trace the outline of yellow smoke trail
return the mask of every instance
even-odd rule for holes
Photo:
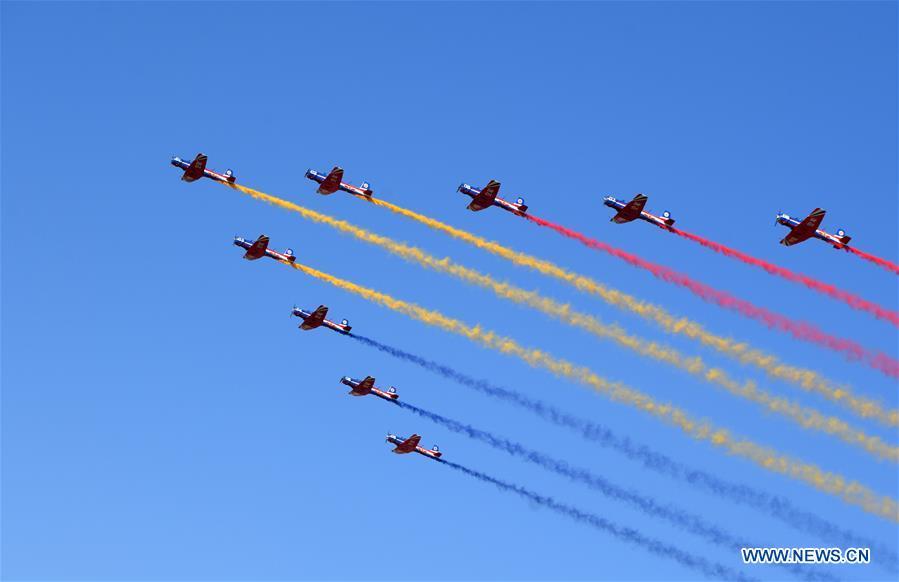
[[[446,272],[476,285],[492,290],[497,296],[530,306],[574,326],[582,328],[599,337],[608,339],[639,354],[677,367],[718,386],[722,387],[734,395],[748,399],[761,405],[769,411],[784,415],[805,428],[821,431],[838,437],[850,444],[862,447],[870,453],[895,462],[899,461],[899,448],[890,445],[878,437],[869,435],[834,416],[826,416],[814,409],[767,393],[751,381],[740,382],[729,377],[724,370],[708,366],[700,357],[686,357],[674,348],[646,340],[629,334],[618,326],[604,324],[593,316],[572,310],[569,306],[544,297],[533,291],[526,291],[506,283],[501,283],[484,274],[453,263],[447,258],[439,260],[413,247],[391,250],[408,259],[439,271]]]
[[[543,298],[536,294],[498,283],[476,272],[451,263],[448,259],[438,260],[415,248],[372,233],[348,223],[244,186],[236,184],[230,186],[255,198],[297,213],[305,218],[331,227],[383,248],[406,259],[449,273],[490,289],[503,297],[532,306],[603,337],[610,338],[622,345],[670,363],[717,383],[735,394],[749,398],[776,412],[790,416],[804,426],[837,435],[848,442],[859,445],[876,454],[896,460],[899,455],[897,449],[850,427],[838,418],[824,416],[812,409],[803,409],[788,401],[772,397],[748,382],[742,385],[730,379],[720,370],[706,367],[698,358],[684,358],[672,350],[637,340],[618,329],[603,325],[589,316],[570,311],[568,307]],[[579,288],[599,295],[617,307],[645,306],[634,312],[659,321],[662,313],[670,325],[664,326],[668,331],[685,334],[730,355],[736,355],[743,361],[755,364],[773,376],[793,380],[807,390],[814,389],[863,417],[877,420],[891,426],[899,426],[899,410],[885,410],[879,402],[853,395],[847,388],[835,388],[814,372],[782,365],[773,357],[703,331],[698,325],[685,319],[675,320],[657,307],[638,302],[631,297],[564,270],[548,262],[533,258],[377,199],[372,201],[435,226],[465,240],[519,264],[534,265],[537,270],[572,283]]]
[[[658,403],[649,396],[618,382],[610,382],[589,369],[555,357],[538,349],[525,348],[513,340],[483,329],[479,326],[472,327],[442,314],[335,277],[302,264],[283,263],[311,276],[427,324],[465,337],[484,346],[518,358],[533,366],[549,370],[557,375],[581,382],[614,401],[628,405],[672,424],[693,438],[709,442],[731,454],[747,458],[763,468],[803,481],[822,491],[838,496],[848,503],[858,506],[871,513],[890,520],[899,521],[899,505],[892,498],[878,495],[865,486],[840,475],[824,471],[817,466],[792,458],[743,438],[731,434],[728,430],[691,418],[687,412],[668,403]]]
[[[797,385],[808,391],[814,391],[853,410],[862,417],[876,419],[893,426],[899,426],[899,411],[884,412],[878,403],[855,395],[846,387],[837,386],[813,371],[784,364],[775,356],[750,347],[747,343],[716,335],[706,330],[697,322],[684,318],[675,317],[662,308],[606,286],[590,278],[564,269],[552,263],[509,248],[420,214],[373,197],[372,203],[419,222],[427,226],[513,262],[570,284],[580,290],[598,296],[611,305],[628,311],[654,322],[670,333],[682,334],[724,354],[761,369],[771,376]]]
[[[735,395],[755,402],[771,412],[783,415],[805,428],[816,430],[835,436],[852,445],[858,446],[879,457],[899,463],[899,448],[886,443],[879,437],[869,435],[836,417],[826,416],[817,410],[772,395],[760,389],[751,380],[741,383],[729,377],[724,370],[707,366],[700,357],[686,357],[673,348],[647,341],[627,333],[618,326],[606,325],[593,316],[575,311],[568,306],[530,291],[526,291],[505,283],[501,283],[486,275],[454,263],[448,258],[438,259],[419,249],[370,232],[343,221],[338,220],[303,209],[303,214],[329,224],[362,240],[379,246],[405,259],[436,270],[450,274],[467,282],[489,289],[502,298],[524,304],[588,331],[596,336],[611,340],[641,355],[675,366],[724,389]]]

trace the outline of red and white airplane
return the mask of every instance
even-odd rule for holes
[[[303,319],[303,323],[298,327],[303,330],[311,330],[323,326],[343,334],[348,334],[352,328],[347,319],[343,319],[340,324],[325,319],[329,308],[325,305],[321,305],[312,312],[306,310],[300,309],[294,306],[291,313],[293,315]]]
[[[825,217],[826,210],[816,208],[802,222],[782,212],[777,214],[776,222],[786,226],[792,230],[779,242],[786,246],[791,246],[813,237],[823,240],[832,245],[836,249],[846,249],[851,238],[843,229],[838,229],[836,236],[818,228]]]
[[[375,379],[371,376],[367,376],[362,380],[354,379],[348,376],[343,376],[340,381],[351,388],[350,395],[355,396],[364,396],[372,394],[386,400],[392,401],[398,399],[398,395],[395,387],[390,386],[387,391],[381,390],[374,386]]]
[[[467,207],[470,211],[480,211],[494,205],[520,216],[524,216],[528,208],[523,198],[519,197],[515,203],[509,202],[497,196],[500,188],[500,183],[494,180],[490,180],[486,186],[481,189],[478,189],[466,183],[462,183],[458,188],[457,191],[470,196],[472,200]]]
[[[368,197],[372,197],[373,193],[368,182],[363,182],[359,187],[343,182],[343,169],[336,165],[327,175],[312,169],[308,169],[305,175],[308,179],[318,182],[320,185],[316,192],[323,195],[330,195],[338,190],[342,190],[351,194]]]
[[[619,200],[612,196],[607,196],[603,198],[603,203],[608,206],[618,211],[616,215],[611,218],[611,221],[617,223],[627,223],[639,218],[656,225],[666,230],[673,226],[675,221],[671,216],[670,212],[665,211],[660,218],[643,210],[643,209],[649,197],[642,194],[637,194],[630,202],[626,202]]]
[[[236,179],[231,170],[229,169],[223,174],[210,170],[206,168],[207,161],[208,157],[200,152],[191,163],[174,155],[170,163],[174,166],[184,170],[181,180],[188,182],[192,182],[202,177],[206,177],[218,181],[228,183],[234,183]]]
[[[269,241],[269,237],[263,234],[258,237],[253,243],[242,237],[235,237],[234,244],[247,250],[243,257],[245,260],[256,260],[265,256],[281,261],[286,261],[292,263],[296,260],[292,249],[288,248],[284,253],[279,253],[268,248]]]
[[[435,459],[439,459],[442,455],[439,449],[436,445],[429,450],[418,445],[421,439],[420,435],[414,434],[407,438],[399,437],[393,434],[388,434],[385,441],[396,445],[392,452],[399,454],[407,454],[412,452],[416,452],[424,456]]]

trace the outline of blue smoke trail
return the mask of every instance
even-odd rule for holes
[[[466,424],[423,409],[403,401],[390,401],[394,404],[443,426],[451,431],[464,434],[471,438],[488,444],[493,447],[579,482],[599,491],[606,496],[635,506],[648,515],[666,520],[683,529],[714,543],[733,550],[733,555],[737,555],[741,548],[759,546],[759,544],[736,538],[730,534],[696,516],[677,508],[659,504],[651,499],[619,486],[585,469],[571,466],[567,463],[544,454],[527,448],[520,444]],[[792,565],[785,567],[801,578],[809,580],[837,580],[831,576]]]
[[[505,491],[512,492],[531,501],[610,534],[623,541],[642,547],[652,553],[665,558],[672,559],[689,568],[701,572],[708,577],[717,580],[738,580],[743,581],[752,580],[741,573],[717,563],[713,563],[656,539],[647,537],[636,530],[618,525],[600,516],[561,503],[550,497],[540,495],[526,488],[503,481],[466,467],[443,459],[437,459],[443,464],[482,481],[492,484]]]
[[[396,405],[443,426],[454,432],[465,434],[469,437],[486,443],[493,447],[584,484],[614,499],[628,503],[653,516],[668,520],[676,525],[717,544],[737,550],[743,547],[754,547],[758,545],[743,540],[739,540],[715,526],[706,523],[700,518],[678,509],[658,504],[653,500],[617,485],[585,469],[571,466],[567,463],[488,432],[423,409],[403,401],[391,401]]]
[[[522,394],[464,374],[450,367],[382,343],[367,337],[350,333],[350,337],[391,356],[411,363],[472,389],[521,407],[549,422],[578,432],[585,438],[641,463],[650,470],[686,482],[695,487],[706,490],[737,503],[762,511],[796,529],[812,534],[829,543],[846,547],[869,547],[879,557],[878,563],[893,572],[899,567],[899,559],[893,549],[827,521],[815,514],[798,509],[785,497],[773,495],[739,483],[733,483],[703,471],[693,469],[624,436],[619,436],[603,425],[572,415],[544,402],[532,399]]]

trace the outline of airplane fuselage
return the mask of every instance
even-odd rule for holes
[[[350,394],[354,396],[365,396],[369,394],[363,392],[357,392],[356,389],[362,382],[361,380],[354,379],[350,377],[343,377],[340,382],[352,388]],[[390,401],[397,400],[399,395],[394,391],[384,391],[372,386],[369,393],[383,399]]]
[[[810,238],[816,238],[826,242],[838,250],[844,249],[848,246],[848,242],[841,241],[839,236],[827,232],[821,229],[816,229]],[[776,222],[792,230],[801,224],[802,221],[794,218],[786,214],[778,214],[776,218]]]
[[[351,329],[351,325],[338,324],[324,318],[320,324],[306,329],[314,329],[320,326],[328,328],[342,334],[348,334]],[[313,312],[298,308],[293,308],[292,315],[302,318],[306,322],[313,314]]]
[[[225,183],[233,183],[236,181],[236,177],[232,175],[228,175],[216,172],[205,167],[201,176],[195,177],[188,181],[196,180],[200,177],[206,177],[213,180]],[[174,156],[171,161],[172,165],[187,172],[191,166],[191,162],[183,160],[180,157]],[[186,176],[181,178],[186,179]]]
[[[355,195],[367,197],[371,197],[373,194],[373,190],[366,188],[361,188],[341,181],[336,189]],[[320,173],[312,169],[306,171],[305,177],[318,183],[323,184],[327,178],[327,174]],[[330,194],[334,191],[327,191],[320,187],[317,193],[324,194]]]
[[[392,451],[396,454],[408,454],[412,452],[415,452],[427,457],[434,459],[438,459],[443,455],[439,451],[435,451],[424,448],[417,444],[413,450],[403,450],[396,448]],[[407,439],[394,435],[388,435],[386,440],[390,443],[399,446]]]
[[[637,218],[648,222],[666,230],[670,229],[674,222],[674,220],[669,218],[666,220],[665,218],[656,216],[641,209],[640,215],[635,218]],[[621,211],[628,203],[628,201],[623,201],[611,196],[607,196],[602,199],[604,204],[617,211]]]
[[[528,206],[522,203],[522,204],[510,202],[498,196],[496,196],[492,202],[492,205],[497,206],[514,214],[522,216],[526,213]],[[466,183],[464,183],[459,186],[458,191],[470,197],[475,200],[477,196],[481,194],[481,190],[473,187]],[[472,210],[476,209],[470,208]]]
[[[266,256],[281,261],[292,262],[296,259],[294,256],[285,254],[266,248],[263,254],[259,254],[258,256],[245,256],[246,259],[253,260]],[[241,237],[235,237],[234,244],[249,251],[253,247],[254,241],[249,241]]]

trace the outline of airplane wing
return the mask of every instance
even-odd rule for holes
[[[415,450],[421,439],[421,435],[413,434],[404,441],[396,446],[396,450],[404,452],[411,452]]]
[[[804,241],[813,236],[822,222],[825,215],[826,211],[817,207],[816,209],[795,227],[790,232],[780,243],[786,246],[790,246]]]
[[[619,211],[611,220],[616,223],[625,223],[634,220],[639,217],[647,201],[647,197],[642,194],[637,194],[634,198]]]
[[[203,176],[206,166],[208,157],[203,154],[198,154],[187,169],[182,176],[183,181],[191,182],[196,180]]]
[[[249,260],[256,260],[264,255],[269,243],[269,237],[265,235],[261,235],[246,252],[243,258]]]
[[[321,184],[318,190],[319,193],[327,195],[335,192],[338,190],[343,178],[343,172],[342,168],[335,166]]]
[[[371,390],[374,384],[375,378],[368,376],[358,384],[358,385],[353,391],[357,393],[366,395],[371,393]]]
[[[826,211],[817,207],[812,213],[808,216],[797,226],[811,231],[816,231],[825,217]]]
[[[321,304],[310,316],[306,318],[300,326],[301,329],[306,330],[314,329],[320,326],[328,312],[328,308]]]
[[[474,197],[472,201],[467,208],[473,211],[479,211],[491,206],[495,200],[500,187],[500,183],[494,180],[490,180],[490,182],[482,189],[478,195]]]

